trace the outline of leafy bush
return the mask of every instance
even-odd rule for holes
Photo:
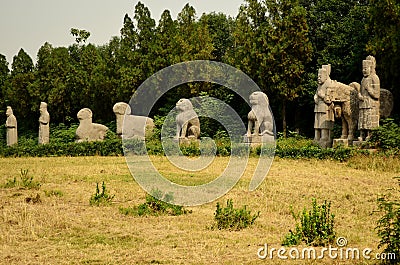
[[[92,195],[89,201],[90,205],[98,206],[103,205],[107,205],[111,203],[115,196],[116,195],[110,195],[106,189],[106,186],[104,182],[102,184],[102,190],[100,193],[99,184],[100,183],[96,183],[96,190],[95,194]]]
[[[227,199],[227,203],[225,208],[222,208],[219,201],[216,206],[216,211],[214,214],[214,219],[216,223],[210,228],[214,229],[218,229],[240,230],[246,228],[251,225],[253,225],[255,221],[259,216],[260,212],[256,214],[252,215],[250,210],[247,210],[246,205],[239,209],[234,208],[232,199]]]
[[[379,211],[384,215],[378,220],[376,230],[377,228],[378,235],[381,239],[379,243],[378,248],[384,248],[385,253],[395,253],[395,260],[388,260],[388,262],[396,264],[400,262],[400,202],[398,198],[400,194],[400,189],[391,189],[391,195],[386,195],[379,197],[377,201]],[[399,184],[400,186],[400,177],[397,177]],[[396,196],[395,198],[391,197],[391,196]]]
[[[21,168],[20,175],[20,180],[16,180],[18,179],[15,177],[12,179],[7,180],[7,182],[3,185],[1,186],[4,188],[10,188],[19,187],[25,189],[39,189],[41,185],[41,183],[33,180],[33,176],[29,177],[28,174],[28,170],[22,170]]]
[[[292,211],[292,215],[297,222],[298,220],[301,222],[296,224],[295,231],[289,230],[289,234],[286,235],[281,245],[288,246],[297,245],[304,241],[307,245],[320,246],[324,246],[333,243],[335,238],[334,223],[334,214],[330,213],[330,209],[331,203],[326,201],[321,205],[317,205],[317,201],[314,197],[312,200],[312,209],[308,211],[305,207],[302,212],[297,215]]]
[[[144,216],[149,215],[154,216],[165,215],[176,216],[190,213],[192,212],[187,210],[182,206],[180,206],[169,203],[169,202],[173,201],[173,196],[170,194],[165,194],[164,198],[161,191],[154,191],[152,195],[146,194],[146,202],[137,206],[125,208],[121,207],[119,209],[120,213],[125,215]],[[164,201],[161,200],[162,197]]]
[[[377,146],[383,149],[396,149],[398,153],[399,152],[400,144],[400,127],[399,125],[395,123],[394,119],[389,118],[381,121],[381,126],[374,130],[373,130],[370,142]]]

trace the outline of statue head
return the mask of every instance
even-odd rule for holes
[[[318,70],[318,84],[320,85],[324,84],[327,80],[329,75],[328,74],[327,70],[323,68],[322,68]]]
[[[78,112],[77,117],[80,120],[78,121],[87,120],[92,120],[92,112],[89,108],[86,108],[82,109]]]
[[[187,110],[192,110],[193,108],[193,106],[190,100],[183,98],[184,99],[180,99],[176,104],[176,109],[180,112],[189,111]]]
[[[6,113],[7,117],[11,116],[12,114],[13,116],[13,111],[11,107],[12,106],[7,106]]]
[[[253,107],[255,105],[268,106],[269,102],[267,95],[265,93],[258,91],[252,93],[249,98],[250,99],[250,103]]]
[[[40,113],[42,113],[46,111],[47,109],[47,103],[43,102],[40,103],[40,108],[39,109]]]
[[[113,112],[117,115],[130,115],[131,113],[131,109],[130,105],[124,102],[117,102],[113,107]]]
[[[362,70],[364,77],[368,77],[372,72],[373,61],[369,60],[363,60],[362,66]]]

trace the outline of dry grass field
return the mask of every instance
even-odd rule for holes
[[[180,216],[136,217],[122,215],[117,209],[144,203],[146,193],[138,186],[129,172],[123,157],[64,157],[60,158],[0,158],[0,186],[15,177],[19,177],[21,169],[28,169],[28,175],[41,183],[40,189],[0,188],[0,264],[288,264],[370,264],[376,261],[356,260],[286,260],[272,259],[260,260],[257,256],[257,250],[267,242],[270,247],[279,248],[283,238],[296,224],[290,213],[290,206],[297,212],[310,205],[314,196],[320,204],[324,199],[332,202],[331,210],[335,215],[337,236],[345,237],[352,248],[372,248],[376,253],[379,240],[374,229],[378,217],[376,200],[378,195],[397,185],[393,177],[400,176],[400,162],[396,160],[387,161],[370,158],[356,158],[344,163],[333,161],[275,159],[267,178],[254,193],[247,190],[257,159],[251,158],[248,168],[238,184],[219,201],[225,204],[227,199],[233,199],[235,208],[245,205],[254,212],[260,211],[260,216],[252,227],[239,231],[221,231],[208,229],[213,223],[216,202],[197,207],[190,207],[191,214]],[[171,166],[164,157],[153,157],[154,164],[169,178],[177,181],[185,179],[192,184],[217,177],[227,162],[227,158],[217,158],[212,167],[201,173],[184,173]],[[116,196],[110,206],[89,206],[89,199],[95,191],[96,182],[106,182],[107,189]],[[39,203],[26,203],[26,197],[36,198],[38,193],[41,199]]]

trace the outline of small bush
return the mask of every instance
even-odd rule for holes
[[[152,195],[146,194],[146,202],[137,206],[125,208],[121,207],[119,209],[120,213],[125,215],[142,216],[148,216],[146,215],[154,216],[165,215],[176,216],[190,213],[192,212],[187,210],[182,206],[180,206],[169,203],[169,202],[173,201],[173,196],[170,194],[165,194],[164,198],[161,191],[154,191]],[[165,200],[163,201],[158,198],[162,198]]]
[[[370,141],[372,143],[378,147],[386,150],[391,149],[396,149],[398,153],[399,152],[400,142],[400,127],[399,125],[395,123],[394,119],[389,118],[381,121],[381,126],[374,130],[373,129],[372,135]]]
[[[380,196],[377,201],[379,211],[384,215],[378,220],[376,229],[380,238],[381,238],[379,243],[378,248],[384,248],[385,253],[395,253],[395,259],[386,261],[389,263],[396,263],[396,264],[400,262],[400,202],[399,197],[400,193],[400,189],[394,188],[390,190],[391,196],[388,195]],[[400,186],[400,177],[397,177],[399,184]]]
[[[49,190],[51,191],[45,190],[44,192],[47,197],[61,197],[65,194],[62,191],[58,190]]]
[[[18,187],[24,189],[39,189],[41,185],[41,183],[33,180],[33,176],[29,177],[28,174],[28,170],[23,170],[21,169],[20,173],[20,177],[18,181],[16,177],[15,177],[12,179],[8,179],[7,182],[3,185],[1,186],[4,188],[11,188]]]
[[[247,210],[246,205],[239,209],[234,209],[232,199],[227,199],[227,203],[225,208],[222,208],[219,201],[216,206],[216,211],[214,214],[214,219],[216,223],[210,229],[217,229],[221,230],[222,229],[235,230],[237,231],[246,228],[251,225],[253,225],[255,221],[259,216],[260,212],[256,214],[252,215],[250,210]]]
[[[96,190],[95,194],[92,195],[89,201],[90,205],[95,206],[106,205],[110,204],[115,196],[116,195],[110,195],[106,189],[106,186],[104,182],[102,184],[102,190],[100,193],[99,184],[100,183],[96,183]]]
[[[301,222],[296,224],[295,231],[289,230],[289,234],[286,235],[281,245],[288,246],[297,245],[303,242],[308,245],[317,246],[325,246],[329,244],[333,243],[336,234],[334,230],[334,214],[331,213],[330,210],[331,203],[326,201],[321,205],[317,205],[317,201],[314,197],[312,200],[312,209],[308,211],[305,207],[302,212],[297,215],[292,211],[292,215],[296,220]]]

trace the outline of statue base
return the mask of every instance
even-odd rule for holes
[[[344,147],[348,147],[353,145],[353,141],[352,140],[344,139],[333,139],[333,146],[334,148],[340,146]]]
[[[249,136],[245,135],[244,134],[243,139],[244,143],[248,144],[252,147],[257,147],[262,145],[265,143],[271,143],[275,141],[275,137],[272,135],[266,135],[268,134],[260,135],[256,135],[254,134]]]

